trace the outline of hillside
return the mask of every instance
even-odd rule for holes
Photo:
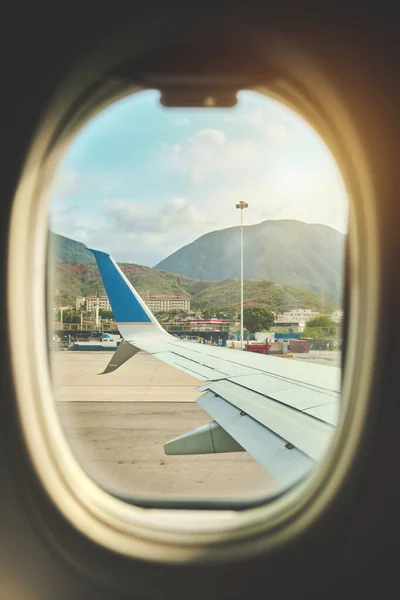
[[[53,259],[57,261],[75,264],[83,264],[90,263],[95,264],[95,260],[93,255],[84,244],[64,236],[49,231],[49,252]]]
[[[240,281],[236,278],[227,278],[221,281],[198,279],[154,268],[128,263],[119,263],[122,270],[141,295],[158,294],[187,295],[191,297],[191,306],[195,308],[231,306],[239,306],[240,298]],[[52,286],[55,291],[57,305],[75,305],[75,297],[106,293],[105,292],[94,258],[83,243],[50,232],[49,276],[52,280]],[[262,304],[277,312],[298,308],[321,308],[321,295],[296,286],[282,284],[258,278],[244,280],[244,300],[248,303],[257,303]],[[328,311],[335,309],[335,303],[325,300],[324,309]]]
[[[232,278],[222,281],[209,281],[193,279],[185,276],[130,263],[120,263],[122,270],[141,295],[158,294],[187,295],[191,296],[191,307],[196,308],[232,306],[239,306],[240,298],[240,281]],[[96,264],[89,260],[91,255],[84,245],[64,237],[52,234],[53,254],[49,255],[49,276],[52,280],[52,286],[55,291],[55,301],[57,305],[75,305],[75,297],[106,293],[105,292]],[[299,307],[320,309],[321,303],[320,295],[296,287],[277,284],[270,281],[251,279],[244,282],[244,301],[263,304],[273,310],[279,312]],[[332,303],[325,302],[325,310],[331,310],[335,307]],[[59,261],[63,258],[75,257],[75,262]],[[83,263],[77,263],[81,256]]]
[[[342,278],[345,236],[333,228],[316,224],[308,224],[293,220],[275,220],[244,227],[244,272],[246,278],[273,281],[278,284],[293,286],[316,293],[334,302],[340,302],[342,289]],[[201,280],[223,280],[240,277],[240,227],[232,227],[206,234],[172,254],[155,266],[155,268],[192,277]]]
[[[244,302],[265,305],[276,312],[283,312],[297,308],[307,308],[321,310],[321,297],[309,291],[291,286],[277,284],[273,282],[262,280],[250,279],[244,281]],[[240,300],[240,279],[228,279],[220,282],[209,282],[206,288],[193,296],[191,301],[192,306],[224,306],[228,304],[239,306]],[[335,304],[325,300],[323,309],[331,312],[335,309]]]
[[[98,293],[102,296],[105,292],[98,269],[96,264],[76,264],[56,262],[55,267],[55,287],[59,290],[59,294],[68,303],[75,303],[74,298],[78,296],[85,296]],[[196,281],[190,280],[186,288],[183,284],[187,278],[141,266],[132,264],[120,263],[120,267],[141,295],[156,294],[189,295],[191,290],[196,288]],[[203,290],[205,282],[201,282]]]
[[[120,267],[141,296],[161,293],[166,294],[191,296],[191,308],[218,307],[233,305],[239,306],[240,298],[240,279],[230,279],[220,282],[200,281],[146,267],[131,264],[121,263]],[[262,280],[244,280],[244,300],[264,305],[274,311],[281,312],[295,308],[314,308],[319,310],[321,306],[321,298],[316,294],[291,286],[285,286]],[[97,293],[104,294],[104,288],[96,265],[87,264],[56,263],[54,271],[54,288],[58,291],[57,298],[57,304],[74,305],[76,296],[85,296]],[[325,302],[324,309],[333,310],[336,306],[330,302]]]

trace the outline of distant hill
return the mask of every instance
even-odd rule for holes
[[[246,304],[257,304],[266,305],[272,310],[279,313],[298,308],[307,308],[321,310],[321,296],[303,289],[292,286],[282,285],[269,281],[253,279],[244,279],[244,300]],[[240,304],[240,279],[227,279],[219,282],[207,282],[208,286],[193,296],[192,304],[202,306],[206,305],[215,306],[224,306],[228,304]],[[332,312],[336,306],[334,303],[324,300],[323,310]]]
[[[57,261],[75,264],[82,264],[91,263],[95,264],[95,260],[93,255],[84,244],[64,236],[49,231],[49,247],[50,255]]]
[[[280,284],[293,286],[314,292],[334,302],[340,302],[342,290],[342,279],[345,235],[330,227],[316,224],[308,224],[293,220],[275,220],[244,227],[244,271],[246,279],[255,279],[272,281]],[[155,268],[192,277],[201,280],[222,280],[240,277],[240,227],[232,227],[206,234],[172,254],[157,264]]]
[[[240,298],[240,280],[231,278],[224,281],[199,280],[178,274],[130,263],[120,263],[120,267],[137,290],[141,295],[158,294],[187,295],[191,297],[191,306],[195,308],[233,306],[239,306]],[[105,293],[98,269],[91,254],[83,244],[53,233],[51,236],[52,254],[48,256],[52,275],[52,286],[56,292],[57,304],[75,305],[75,297]],[[321,295],[287,285],[282,285],[269,281],[252,279],[244,281],[244,298],[246,302],[262,304],[275,311],[281,312],[295,308],[310,308],[321,309]],[[336,307],[333,303],[325,301],[324,308],[329,311]],[[75,261],[61,260],[73,257]],[[82,256],[82,262],[77,261]]]

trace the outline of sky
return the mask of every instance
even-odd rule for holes
[[[240,224],[240,216],[235,204],[243,200],[249,204],[243,216],[246,225],[273,219],[291,219],[328,225],[343,232],[347,231],[348,202],[342,179],[332,155],[321,139],[301,117],[281,104],[256,92],[243,91],[238,94],[238,105],[230,109],[206,108],[163,108],[159,102],[159,91],[150,90],[130,96],[115,103],[91,120],[72,141],[53,179],[50,195],[50,227],[53,231],[109,253],[118,261],[154,266],[173,252],[208,232]]]

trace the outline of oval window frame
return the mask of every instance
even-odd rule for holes
[[[273,502],[242,511],[146,509],[130,505],[101,490],[83,471],[76,462],[63,436],[54,408],[47,359],[46,319],[44,315],[47,213],[44,192],[71,136],[95,113],[116,100],[135,90],[124,81],[112,80],[105,86],[95,87],[92,74],[83,85],[81,71],[70,76],[49,107],[29,151],[13,205],[9,242],[8,289],[11,352],[19,415],[29,453],[41,484],[58,509],[73,526],[97,543],[118,553],[138,558],[167,562],[224,560],[273,548],[295,535],[299,535],[326,510],[350,472],[365,425],[369,399],[368,392],[374,358],[373,329],[361,332],[366,318],[377,323],[379,276],[377,265],[378,247],[374,216],[375,196],[364,154],[349,116],[323,73],[311,58],[293,54],[278,44],[274,59],[277,68],[286,75],[268,88],[268,95],[291,107],[313,127],[329,146],[339,166],[352,202],[349,233],[350,247],[350,271],[349,324],[342,400],[346,405],[330,451],[310,479],[299,484]],[[321,90],[342,121],[340,129],[329,118],[310,88]],[[70,92],[72,81],[80,81],[79,92],[73,97]],[[24,335],[26,352],[21,353],[17,340]],[[359,349],[363,349],[363,361],[355,360]],[[27,333],[22,325],[27,322],[34,324]],[[367,248],[367,256],[361,261],[361,248]],[[266,92],[265,88],[257,87],[257,91]]]

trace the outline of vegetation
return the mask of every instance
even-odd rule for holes
[[[337,325],[330,317],[325,315],[321,315],[307,321],[306,326],[302,333],[302,337],[305,338],[315,339],[316,340],[334,336],[336,333]]]
[[[64,308],[62,317],[63,323],[80,323],[81,317],[81,312],[73,309],[65,309]],[[56,311],[55,317],[57,321],[61,321],[61,310],[57,310],[59,311]]]
[[[178,274],[130,263],[121,263],[120,267],[137,290],[140,295],[163,294],[190,296],[192,310],[196,310],[201,318],[224,318],[234,321],[240,312],[240,279],[231,277],[222,281],[200,280]],[[75,306],[76,296],[103,295],[105,292],[97,266],[91,259],[92,255],[82,244],[55,234],[51,234],[52,251],[49,255],[49,288],[55,290],[54,303],[60,306]],[[320,310],[321,306],[320,294],[293,286],[260,279],[245,279],[244,284],[244,295],[245,307],[262,306],[277,313],[297,308],[307,308]],[[325,301],[324,306],[326,312],[331,312],[337,307],[334,303]],[[82,258],[82,263],[57,260],[64,257]]]
[[[99,316],[100,316],[102,320],[114,320],[114,316],[112,311],[110,310],[103,309],[99,309]]]
[[[52,257],[52,260],[76,264],[96,263],[93,255],[84,244],[71,239],[49,231],[49,253]]]
[[[273,326],[275,318],[274,314],[266,308],[261,306],[252,306],[244,309],[243,314],[243,322],[244,326],[250,333],[254,333],[258,331],[267,331]]]
[[[152,294],[166,294],[191,296],[191,310],[197,310],[203,318],[226,318],[235,321],[240,311],[240,279],[231,279],[220,282],[203,282],[181,277],[171,273],[165,273],[139,265],[121,264],[121,268],[137,290],[140,295],[145,296]],[[260,305],[278,313],[297,308],[320,309],[320,298],[317,294],[289,286],[282,286],[268,281],[244,280],[244,295],[245,305]],[[75,305],[76,296],[103,295],[105,291],[96,265],[88,264],[77,265],[68,263],[57,263],[51,267],[53,283],[52,288],[55,289],[55,302],[59,305]],[[327,311],[334,310],[335,304],[326,302]],[[189,290],[200,290],[192,295]]]
[[[244,299],[245,303],[265,305],[272,311],[279,313],[296,308],[307,308],[320,310],[321,304],[321,299],[319,295],[296,287],[277,284],[271,281],[252,279],[245,279],[244,284]],[[213,310],[228,306],[235,306],[237,313],[240,309],[240,280],[231,278],[220,282],[208,282],[206,287],[191,298],[191,307],[202,309],[208,308]],[[335,304],[327,301],[324,308],[329,312],[334,310]]]

